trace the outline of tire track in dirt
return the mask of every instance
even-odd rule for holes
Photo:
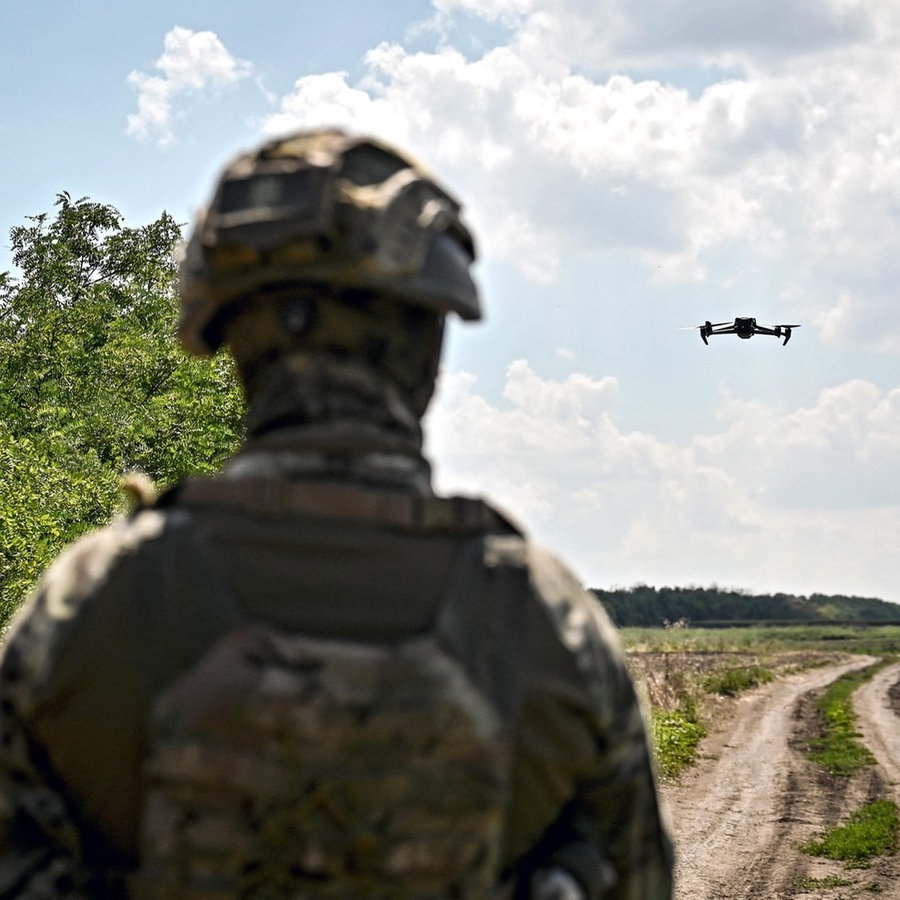
[[[701,745],[702,758],[676,784],[662,787],[672,819],[678,856],[675,900],[784,900],[819,896],[797,888],[803,874],[816,878],[838,870],[832,862],[813,859],[800,853],[797,845],[817,837],[825,827],[835,824],[844,810],[861,798],[847,794],[867,794],[879,790],[880,784],[831,778],[807,760],[798,740],[792,740],[813,708],[808,695],[822,690],[843,673],[864,667],[875,660],[864,656],[843,663],[796,674],[739,697],[726,721],[710,724],[711,735]],[[880,715],[886,722],[879,732],[899,731],[896,718],[881,702]],[[872,693],[883,698],[891,677],[886,674]],[[821,895],[836,898],[833,890]]]
[[[889,797],[900,804],[900,716],[900,662],[881,670],[869,681],[859,687],[853,697],[854,709],[857,715],[859,730],[865,744],[877,758],[886,778]]]

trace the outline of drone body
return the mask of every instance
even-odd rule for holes
[[[704,344],[708,345],[708,338],[714,335],[735,334],[742,339],[748,339],[757,334],[769,335],[784,338],[783,346],[791,339],[792,329],[802,326],[798,325],[787,325],[765,326],[757,324],[757,319],[750,317],[737,317],[733,322],[717,323],[712,323],[708,321],[701,325],[697,326]]]

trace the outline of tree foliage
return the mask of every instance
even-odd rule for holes
[[[117,208],[63,193],[56,197],[54,214],[35,215],[10,231],[12,258],[18,273],[0,272],[0,621],[15,608],[41,571],[65,543],[109,520],[120,504],[120,485],[123,474],[140,470],[164,486],[190,473],[213,470],[234,449],[241,432],[242,400],[228,359],[196,360],[183,355],[173,339],[177,313],[175,248],[182,235],[176,221],[166,213],[143,227],[126,227]]]
[[[900,606],[879,599],[815,594],[808,597],[779,593],[771,595],[753,595],[740,591],[693,587],[656,587],[638,585],[629,589],[592,590],[615,623],[619,627],[661,627],[669,623],[687,622],[695,626],[803,622],[857,622],[890,623],[900,622]]]

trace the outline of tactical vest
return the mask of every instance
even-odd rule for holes
[[[503,717],[472,680],[474,662],[451,656],[439,634],[444,611],[436,619],[436,631],[389,646],[309,638],[238,618],[206,648],[196,663],[165,686],[156,698],[148,720],[149,744],[144,770],[139,870],[130,887],[139,898],[394,898],[488,898],[498,879],[508,797],[511,750]],[[429,514],[472,530],[474,506],[456,514],[434,507]]]

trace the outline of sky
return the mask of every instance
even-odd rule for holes
[[[49,210],[60,191],[117,206],[130,226],[146,224],[167,210],[188,227],[227,160],[264,139],[299,128],[337,125],[389,139],[422,160],[460,202],[477,239],[484,322],[450,324],[437,396],[426,418],[427,448],[440,492],[486,495],[567,562],[586,588],[711,585],[753,593],[846,594],[900,602],[900,69],[900,6],[892,0],[337,0],[191,1],[38,0],[0,6],[0,127],[4,163],[0,176],[0,271],[10,268],[9,229]],[[764,324],[800,324],[787,347],[774,337],[713,337],[705,347],[693,325],[751,315]]]

